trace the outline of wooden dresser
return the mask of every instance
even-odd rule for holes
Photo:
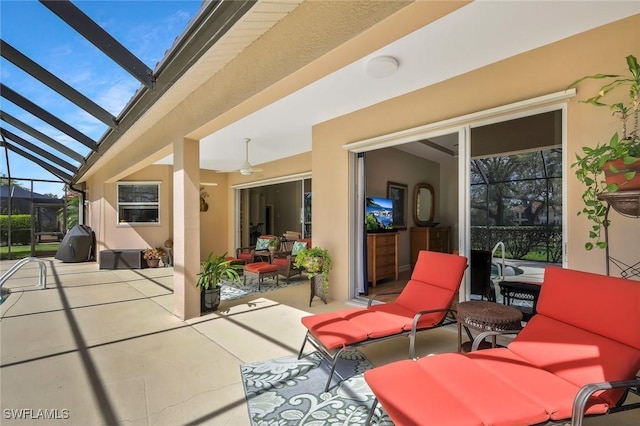
[[[417,260],[419,251],[423,250],[450,253],[450,227],[412,227],[410,230],[411,267],[413,268]]]
[[[371,233],[367,234],[367,255],[368,281],[375,287],[379,279],[390,278],[398,279],[398,232],[392,233]]]

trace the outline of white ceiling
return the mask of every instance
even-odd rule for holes
[[[311,151],[311,129],[314,125],[473,70],[504,59],[626,17],[640,13],[640,1],[501,1],[478,0],[421,29],[249,116],[201,140],[200,159],[202,168],[221,171],[236,171],[244,161],[245,138],[251,138],[249,160],[253,166]],[[372,57],[388,55],[399,59],[399,69],[394,75],[380,79],[366,76],[365,65]],[[404,149],[431,159],[438,160],[438,151],[423,146]],[[168,157],[158,163],[171,164],[172,158]],[[456,141],[448,140],[449,148]]]

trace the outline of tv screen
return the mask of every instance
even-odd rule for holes
[[[386,198],[376,197],[366,197],[366,228],[368,232],[384,232],[393,231],[393,205],[392,200]]]

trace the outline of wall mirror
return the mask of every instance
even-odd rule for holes
[[[414,221],[417,226],[434,226],[433,220],[434,218],[434,207],[435,203],[433,187],[427,183],[419,183],[415,185],[414,196]]]

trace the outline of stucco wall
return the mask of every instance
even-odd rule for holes
[[[517,56],[446,81],[315,126],[313,130],[313,146],[314,242],[327,247],[334,253],[335,262],[331,281],[338,284],[331,287],[331,295],[340,299],[348,298],[348,290],[350,249],[344,242],[344,236],[349,234],[350,201],[346,183],[350,180],[349,155],[342,147],[348,143],[423,125],[564,90],[571,82],[584,75],[598,73],[624,73],[626,66],[625,58],[628,54],[640,52],[640,16],[635,16]],[[577,97],[568,102],[568,132],[567,157],[571,163],[582,146],[593,146],[599,141],[607,140],[618,127],[606,109],[597,108],[577,102],[593,93],[598,84],[594,83],[579,87]],[[568,210],[568,243],[567,248],[569,267],[587,271],[604,273],[604,255],[602,251],[586,252],[583,247],[590,225],[585,218],[574,216],[581,206],[580,195],[583,189],[572,172],[568,170],[566,187]],[[640,221],[616,217],[611,237],[611,247],[625,247],[619,255],[625,262],[637,263],[637,248],[629,250],[629,242],[640,241]],[[320,208],[323,214],[314,214]]]
[[[149,167],[128,176],[121,181],[160,181],[160,224],[138,225],[118,225],[117,220],[117,182],[105,182],[99,174],[87,182],[88,198],[90,202],[87,223],[96,233],[97,250],[131,248],[139,248],[163,246],[165,241],[172,237],[173,224],[172,167],[159,165]]]

